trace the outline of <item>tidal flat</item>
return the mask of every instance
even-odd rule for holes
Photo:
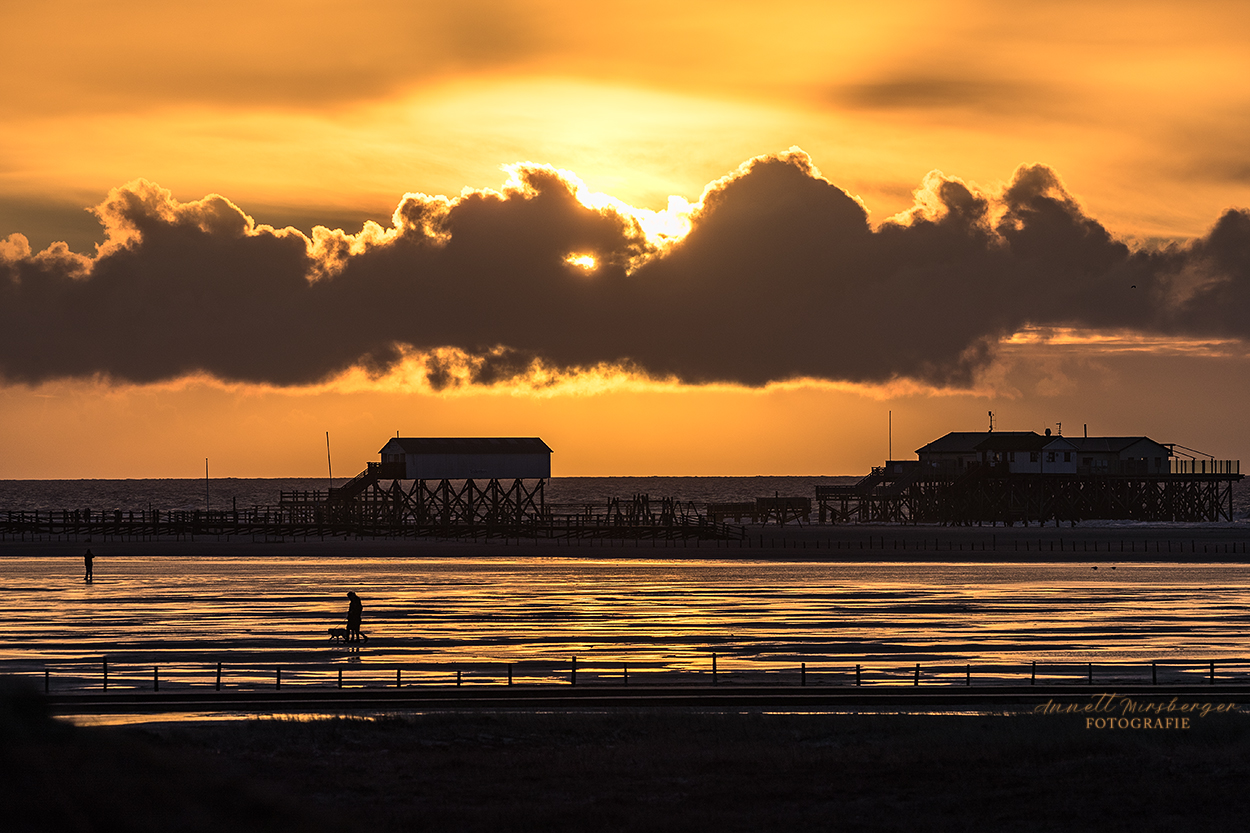
[[[1084,716],[1033,714],[784,714],[675,710],[576,712],[453,712],[302,719],[274,718],[81,727],[46,718],[34,695],[5,704],[0,747],[6,778],[0,780],[6,830],[367,831],[838,830],[1237,830],[1250,815],[1250,716],[1240,713],[1193,717],[1188,729],[1087,729]]]

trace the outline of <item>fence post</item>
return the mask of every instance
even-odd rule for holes
[[[714,685],[718,684],[717,669],[717,656],[714,652],[712,655],[712,680]]]
[[[159,672],[158,667],[154,667],[153,672],[154,691],[159,691]]]
[[[1087,672],[1088,674],[1087,680],[1088,684],[1092,685],[1092,681],[1093,677],[1092,672],[1092,662],[1088,664],[1088,668]]]
[[[106,658],[103,662],[103,690],[107,692],[108,686],[108,664]]]
[[[337,669],[338,671],[337,687],[342,690],[343,684],[343,670],[341,667]]]
[[[510,662],[507,666],[507,685],[513,685],[513,666]]]
[[[970,681],[970,663],[966,667],[966,686],[970,686],[971,682]]]
[[[457,669],[456,676],[456,684],[458,687],[461,686],[462,680],[462,673],[460,669]]]
[[[222,663],[217,661],[216,671],[215,690],[220,692],[221,688],[222,668]]]
[[[861,665],[857,663],[855,667],[856,681],[856,686],[861,686]]]
[[[801,686],[806,686],[806,672],[805,661],[801,665]]]
[[[401,677],[401,669],[397,668],[396,673],[396,687],[399,688],[402,686]]]
[[[281,670],[278,666],[275,673],[275,686],[276,690],[280,690],[281,684]]]
[[[575,686],[577,681],[577,659],[574,655],[571,660],[571,685]]]
[[[915,668],[915,672],[913,685],[918,687],[920,676],[920,664],[916,662]]]
[[[627,664],[623,666],[623,684],[627,686],[629,683],[629,679],[628,668]]]

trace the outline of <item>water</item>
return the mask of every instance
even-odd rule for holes
[[[114,687],[151,687],[151,666],[161,665],[162,689],[205,683],[220,660],[234,685],[268,685],[277,666],[285,666],[284,683],[331,683],[340,669],[360,684],[394,683],[395,668],[403,666],[404,682],[449,681],[460,668],[465,683],[499,682],[511,662],[519,682],[567,680],[570,657],[578,656],[581,679],[621,679],[628,665],[632,681],[690,680],[709,672],[712,653],[729,679],[789,674],[805,661],[811,682],[850,683],[857,662],[871,680],[907,682],[917,662],[928,679],[962,681],[967,663],[984,679],[1018,679],[1024,665],[1038,660],[1046,673],[1084,680],[1088,662],[1105,664],[1101,674],[1154,660],[1234,660],[1246,656],[1248,580],[1239,564],[1124,564],[1097,573],[1080,564],[871,564],[572,558],[454,558],[454,543],[420,557],[350,557],[110,556],[99,558],[95,583],[83,583],[79,558],[0,557],[7,638],[0,647],[0,671],[41,675],[48,667],[57,686],[96,685],[107,655]],[[0,511],[194,509],[205,506],[204,480],[0,481]],[[640,492],[702,504],[771,495],[812,496],[816,485],[851,482],[847,477],[658,477],[650,478],[552,478],[546,489],[549,504],[598,504]],[[206,498],[214,508],[274,504],[280,491],[324,489],[325,479],[212,479]],[[368,644],[359,650],[329,642],[326,629],[343,621],[348,588],[365,597]],[[1250,507],[1250,489],[1244,481],[1234,487],[1235,512],[1241,525]],[[1197,682],[1207,666],[1167,672]]]
[[[284,667],[283,684],[331,684],[341,668],[351,684],[393,684],[396,668],[403,667],[404,682],[450,682],[459,668],[468,684],[501,681],[510,662],[520,683],[567,680],[569,658],[577,656],[582,680],[619,680],[628,665],[632,683],[706,679],[714,652],[722,675],[743,680],[796,673],[800,662],[807,663],[810,682],[850,683],[857,662],[874,682],[909,682],[915,662],[923,665],[927,681],[961,682],[968,663],[980,681],[1016,679],[1033,660],[1048,674],[1084,682],[1088,663],[1100,664],[1100,680],[1124,673],[1129,662],[1241,660],[1250,637],[1249,578],[1241,564],[1126,564],[1096,572],[1080,564],[895,564],[704,560],[546,558],[117,556],[97,560],[95,582],[83,583],[80,560],[62,557],[0,558],[0,589],[6,600],[6,639],[0,649],[0,670],[40,675],[47,666],[59,686],[98,685],[104,656],[110,660],[113,688],[151,688],[152,665],[162,666],[162,689],[207,683],[217,662],[224,662],[229,685],[272,685],[276,667]],[[363,596],[368,643],[359,648],[329,642],[326,628],[343,623],[348,588]],[[1207,665],[1168,669],[1169,680],[1204,682]]]
[[[173,510],[219,509],[277,505],[280,492],[326,490],[328,478],[217,478],[206,483],[201,479],[0,480],[0,511],[55,511],[76,509],[137,511],[150,509]],[[762,496],[796,496],[814,498],[816,485],[841,485],[855,482],[859,476],[763,476],[755,477],[562,477],[549,480],[544,491],[547,504],[577,506],[588,504],[601,507],[614,497],[625,498],[644,492],[653,498],[668,497],[695,504],[701,511],[707,503],[749,501]],[[1233,485],[1234,520],[1250,520],[1250,478]],[[342,486],[348,479],[335,478],[335,486]]]
[[[155,508],[163,511],[205,509],[224,509],[236,504],[239,508],[278,504],[280,492],[325,490],[329,484],[328,478],[223,478],[206,481],[201,479],[61,480],[0,480],[0,511],[54,511],[79,509],[137,511]],[[701,506],[711,502],[749,501],[761,496],[814,496],[815,485],[854,483],[859,477],[573,477],[551,478],[544,489],[548,504],[591,504],[602,507],[613,497],[627,498],[637,493],[647,493],[653,498],[672,497]],[[347,483],[347,478],[335,478],[336,487]]]

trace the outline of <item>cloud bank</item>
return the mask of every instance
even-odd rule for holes
[[[387,228],[370,223],[357,234],[317,227],[312,234],[258,225],[237,206],[216,194],[187,204],[142,179],[117,189],[96,209],[107,239],[94,258],[77,255],[61,244],[34,254],[21,234],[0,242],[0,376],[9,383],[37,383],[56,378],[92,376],[144,384],[203,372],[225,380],[288,386],[319,382],[356,366],[380,374],[416,356],[434,387],[534,378],[536,368],[565,373],[608,366],[691,384],[721,382],[755,386],[799,377],[869,383],[908,379],[941,386],[966,386],[991,359],[997,342],[1024,327],[1110,328],[1164,335],[1250,339],[1250,212],[1230,209],[1203,238],[1162,247],[1134,250],[1085,213],[1055,172],[1042,165],[1021,166],[1002,193],[985,193],[935,171],[925,179],[912,210],[873,227],[862,204],[822,176],[805,153],[795,150],[756,158],[707,187],[698,203],[655,215],[590,192],[572,174],[529,162],[511,167],[512,179],[501,191],[468,191],[452,199],[408,193]]]

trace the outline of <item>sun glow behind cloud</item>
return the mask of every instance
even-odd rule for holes
[[[1138,353],[1154,355],[1188,355],[1212,357],[1245,357],[1250,354],[1250,346],[1243,340],[1231,338],[1197,338],[1173,335],[1164,336],[1125,330],[1094,330],[1071,327],[1025,327],[1000,342],[1006,348],[1043,346],[1076,349],[1085,354],[1092,355],[1116,353]]]
[[[1023,286],[1031,304],[971,346],[994,356],[975,373],[948,383],[917,380],[925,359],[967,346],[938,338],[893,352],[890,368],[837,360],[813,370],[810,358],[880,355],[963,314],[943,277],[899,286],[861,276],[824,295],[818,282],[791,281],[802,261],[761,260],[728,287],[718,282],[744,261],[689,258],[717,278],[675,297],[689,271],[655,269],[699,223],[703,189],[747,158],[797,144],[819,159],[830,180],[872,210],[871,226],[941,223],[949,208],[939,192],[951,182],[1000,197],[1016,165],[1041,161],[1062,172],[1081,198],[1072,202],[1135,251],[1204,244],[1223,210],[1250,204],[1244,146],[1250,100],[1250,5],[1222,0],[1132,3],[956,4],[800,2],[774,14],[750,2],[569,5],[559,0],[448,3],[384,0],[347,12],[331,0],[215,0],[195,6],[128,0],[102,5],[76,1],[7,7],[0,38],[0,73],[9,83],[0,107],[0,239],[25,233],[38,250],[59,239],[84,256],[101,237],[82,209],[140,177],[180,195],[205,221],[247,211],[247,232],[205,247],[231,270],[230,247],[287,251],[286,273],[329,291],[349,264],[378,258],[419,227],[427,244],[447,243],[435,220],[457,199],[504,192],[499,163],[535,159],[571,183],[577,204],[640,230],[621,251],[578,236],[542,253],[551,272],[498,269],[512,280],[570,282],[569,296],[549,292],[532,308],[507,280],[474,285],[463,263],[438,285],[473,287],[473,304],[446,305],[500,318],[493,304],[527,323],[500,333],[467,318],[423,345],[459,344],[418,350],[379,322],[397,309],[426,309],[383,271],[362,268],[342,285],[378,291],[368,304],[344,290],[305,328],[334,336],[305,344],[297,326],[247,349],[251,356],[301,358],[343,339],[351,349],[296,374],[290,384],[221,380],[280,377],[283,363],[208,362],[220,372],[210,377],[196,354],[162,368],[128,366],[136,378],[185,369],[178,379],[135,385],[110,375],[0,387],[10,414],[4,463],[15,445],[50,448],[66,437],[158,431],[174,410],[213,402],[213,432],[182,419],[162,447],[212,441],[212,434],[251,432],[279,445],[331,413],[366,423],[377,413],[440,413],[427,424],[490,433],[561,424],[586,473],[612,472],[647,455],[651,470],[728,472],[718,454],[736,454],[733,471],[813,471],[800,451],[750,458],[764,438],[791,435],[795,450],[826,436],[868,447],[883,403],[945,429],[969,427],[955,403],[978,418],[992,397],[1024,427],[1037,421],[1027,408],[1079,413],[1095,400],[1201,381],[1225,412],[1239,412],[1228,381],[1246,376],[1240,294],[1223,292],[1200,257],[1134,292],[1112,280],[1080,316],[1065,317],[1072,300],[1026,275],[970,289],[962,307],[993,315]],[[156,314],[118,340],[115,326],[88,338],[100,352],[158,329],[190,308],[221,296],[265,312],[234,331],[239,340],[310,312],[290,295],[269,306],[267,261],[226,290],[190,280],[202,258],[174,264],[199,301]],[[604,419],[625,435],[660,421],[682,439],[667,445],[658,432],[616,459],[575,432]],[[589,322],[547,363],[498,346],[537,338],[577,319]],[[91,262],[58,248],[27,264],[85,274]],[[744,384],[717,382],[764,353],[776,358]],[[86,373],[96,366],[90,357],[27,373]],[[150,287],[113,315],[119,320],[162,297]],[[638,296],[651,306],[619,327],[616,312]],[[223,311],[202,334],[207,351],[222,342]],[[504,403],[508,420],[487,422],[479,402]],[[74,338],[57,334],[39,352],[51,360]],[[723,231],[702,253],[729,250],[739,238]],[[779,222],[756,245],[786,238],[796,224]],[[617,359],[647,350],[650,372]],[[652,271],[646,293],[604,291],[641,282]],[[109,419],[73,421],[101,403]],[[24,340],[35,342],[59,319],[52,315]],[[178,342],[139,350],[160,356],[181,349]],[[547,320],[542,306],[578,297]],[[0,249],[17,259],[23,242],[11,237]],[[421,222],[392,212],[407,199]],[[854,333],[845,347],[828,340],[837,330]],[[872,377],[870,382],[830,381],[840,373]],[[704,442],[719,448],[701,459],[691,449]],[[152,451],[147,471],[162,471],[160,451]],[[1210,296],[1190,317],[1174,311]],[[829,470],[860,471],[868,457]],[[281,408],[309,409],[304,424]],[[1006,212],[991,200],[990,223]],[[1148,396],[1137,413],[1158,413]],[[35,455],[23,471],[41,474]],[[269,472],[294,470],[273,459]]]

